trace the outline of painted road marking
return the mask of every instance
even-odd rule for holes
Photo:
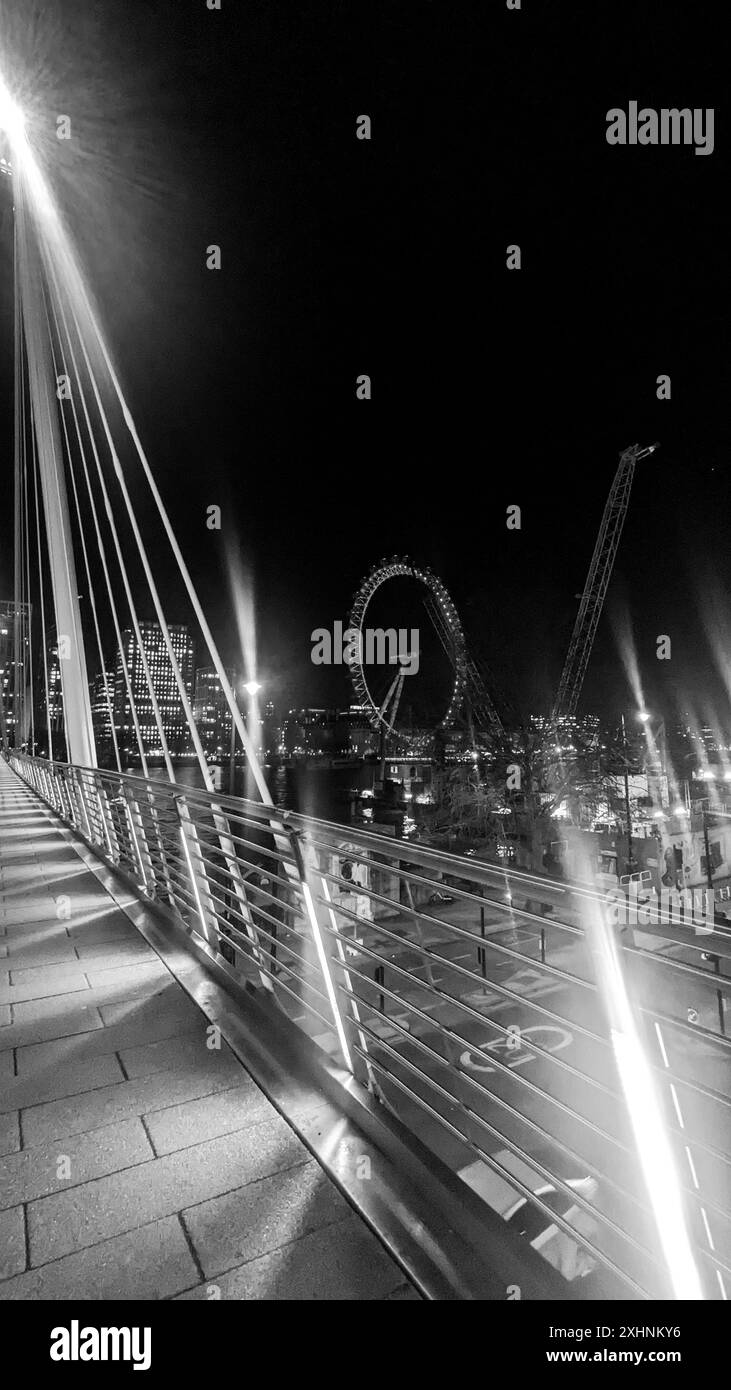
[[[523,968],[504,981],[504,987],[527,999],[535,999],[552,994],[565,988],[563,982],[557,981],[532,968]],[[485,991],[479,988],[462,996],[464,1002],[480,1010],[501,1005],[510,1005],[513,1001],[489,988]]]
[[[412,1024],[408,1013],[394,1014],[389,1022],[376,1016],[366,1020],[367,1027],[383,1041],[389,1041],[395,1038],[402,1038],[402,1032],[398,1029],[390,1026],[391,1022],[399,1023],[409,1032]]]
[[[482,1054],[486,1051],[497,1053],[503,1051],[508,1058],[507,1064],[511,1070],[537,1059],[537,1055],[524,1046],[527,1037],[539,1034],[545,1035],[537,1040],[544,1050],[554,1053],[570,1045],[573,1040],[573,1034],[565,1029],[551,1025],[535,1025],[520,1030],[510,1037],[497,1039],[482,1045],[480,1053],[474,1053],[468,1049],[460,1055],[460,1065],[482,1073],[494,1072],[498,1070],[483,1059]],[[480,1057],[479,1061],[474,1059]]]

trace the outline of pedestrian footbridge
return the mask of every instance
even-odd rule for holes
[[[451,855],[173,784],[12,755],[0,768],[0,1293],[4,1299],[501,1299],[726,1297],[729,1285],[729,1045],[725,1035],[728,943],[718,936],[618,939],[602,917],[599,895]]]
[[[419,1297],[401,1268],[351,1206],[300,1137],[211,1024],[213,996],[189,994],[172,958],[164,959],[144,937],[145,918],[134,917],[138,900],[120,885],[102,882],[73,837],[3,762],[0,766],[0,1073],[3,1082],[0,1127],[0,1297],[7,1299],[211,1298],[264,1299],[378,1299]],[[304,1129],[316,1123],[323,1098],[295,1087],[287,1105]]]

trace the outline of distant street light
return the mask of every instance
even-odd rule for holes
[[[624,785],[627,843],[627,855],[626,874],[631,875],[634,871],[634,862],[632,850],[632,824],[628,774],[629,760],[629,753],[624,714],[621,714],[621,726],[624,757]]]
[[[232,716],[231,740],[229,764],[229,795],[235,795],[235,769],[236,747],[236,725]],[[247,693],[251,702],[262,688],[262,684],[255,680],[242,683],[241,689]],[[236,680],[233,684],[234,694],[236,694]]]
[[[22,110],[14,100],[0,76],[0,130],[6,133],[12,142],[21,139],[25,130],[25,120]]]

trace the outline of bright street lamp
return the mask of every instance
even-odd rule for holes
[[[12,143],[23,138],[25,130],[25,118],[21,109],[11,96],[1,77],[0,80],[0,131],[4,131]]]
[[[232,717],[229,765],[229,794],[234,796],[235,790],[236,732],[235,722]],[[255,680],[251,680],[242,684],[241,689],[246,692],[252,702],[257,694],[262,688],[261,684]],[[234,680],[234,693],[236,693],[236,684]],[[249,733],[252,730],[249,725]]]

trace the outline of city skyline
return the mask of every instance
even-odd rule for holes
[[[317,78],[289,80],[298,60],[295,33],[282,55],[282,69],[246,150],[234,124],[242,85],[210,65],[215,38],[193,15],[148,12],[141,21],[149,52],[159,52],[195,73],[201,95],[194,111],[169,87],[156,99],[153,72],[135,72],[121,4],[105,6],[105,44],[119,115],[112,144],[102,121],[89,115],[54,167],[68,219],[80,241],[105,315],[112,317],[135,412],[227,664],[241,663],[230,552],[240,552],[248,568],[257,623],[257,665],[278,688],[290,682],[316,704],[333,698],[334,672],[310,669],[309,634],[346,616],[351,595],[379,554],[406,549],[441,573],[455,597],[471,642],[530,710],[549,706],[619,451],[635,440],[663,446],[638,472],[614,576],[587,677],[587,707],[620,706],[628,683],[614,630],[631,621],[650,704],[683,703],[683,691],[728,704],[726,681],[704,631],[720,636],[712,609],[731,583],[726,544],[728,424],[723,406],[723,319],[711,306],[711,286],[723,282],[722,237],[705,238],[715,160],[661,152],[640,167],[641,151],[605,149],[600,201],[583,207],[579,183],[558,163],[555,180],[546,178],[545,149],[558,149],[569,97],[551,101],[540,142],[510,102],[511,58],[500,74],[517,162],[502,160],[506,115],[491,124],[486,147],[498,204],[511,206],[511,226],[485,248],[462,184],[471,140],[486,126],[478,87],[430,126],[428,149],[418,140],[408,98],[384,72],[369,89],[392,139],[359,144],[360,172],[355,174],[337,96],[329,92],[326,117],[313,100]],[[439,301],[431,327],[420,275],[405,275],[395,301],[392,292],[418,222],[422,264],[437,258],[453,267],[453,294]],[[83,93],[73,87],[95,47],[96,20],[77,16],[68,36],[67,97],[84,113]],[[498,350],[482,360],[482,341],[458,330],[458,304],[475,292]],[[519,272],[506,269],[505,244],[524,235],[532,196],[542,199],[543,221]],[[305,169],[312,181],[304,225],[280,218],[275,252],[268,247],[276,206],[286,206]],[[389,440],[388,486],[374,525],[372,465],[383,439]],[[437,168],[445,199],[423,220],[419,180],[427,163]],[[124,200],[81,176],[74,150],[126,185]],[[577,168],[598,154],[603,134],[589,123],[575,132]],[[701,365],[685,326],[696,302],[707,306]],[[225,256],[220,274],[203,270],[198,250],[211,242],[213,222]],[[188,622],[163,549],[159,551],[173,616]],[[404,344],[396,355],[378,324],[391,322],[393,301]],[[657,635],[670,631],[674,655],[664,668],[654,657]],[[395,14],[383,20],[397,52],[407,39],[404,23]],[[149,232],[147,183],[167,191]],[[35,94],[37,137],[49,155],[42,91]],[[367,369],[374,384],[371,401],[356,400],[355,377]],[[268,39],[264,12],[256,45],[242,61],[255,66]],[[657,399],[657,377],[666,370],[674,383],[670,401]],[[523,510],[521,531],[506,530],[506,510],[516,503]],[[416,39],[433,74],[429,22]],[[621,283],[632,293],[631,329],[615,289]],[[101,259],[86,229],[105,218]],[[378,277],[357,249],[380,246]],[[255,170],[263,160],[277,182],[265,192]],[[468,25],[457,20],[448,43],[458,51]],[[624,204],[632,207],[632,237],[620,236]],[[206,528],[211,505],[221,508],[221,532]],[[4,255],[10,224],[8,196],[1,207]],[[522,70],[519,77],[541,91],[541,70]],[[190,144],[198,151],[194,177],[181,155]],[[187,132],[169,166],[171,131]],[[357,45],[349,48],[348,77],[357,79]],[[482,425],[485,392],[491,399],[489,438]],[[594,288],[590,305],[577,291],[588,276]],[[672,230],[678,221],[687,227],[680,252]],[[413,484],[415,468],[433,480],[423,489]],[[142,154],[138,106],[147,103]],[[322,222],[330,227],[330,242],[313,240]],[[318,179],[318,159],[330,169],[330,183]],[[10,334],[7,288],[0,309]],[[245,255],[240,230],[251,225]],[[187,479],[184,505],[176,481]],[[427,366],[421,344],[433,342]],[[30,61],[20,48],[17,71]],[[664,287],[673,274],[672,305]]]
[[[727,50],[698,6],[568,6],[501,0],[480,7],[213,0],[0,0],[0,442],[12,464],[0,478],[0,1301],[106,1300],[105,1327],[53,1328],[51,1359],[120,1359],[170,1375],[175,1318],[161,1336],[141,1300],[221,1302],[222,1337],[239,1301],[489,1301],[519,1303],[497,1340],[510,1359],[577,1359],[545,1349],[564,1331],[559,1303],[597,1301],[611,1325],[568,1326],[590,1345],[577,1360],[689,1360],[683,1304],[728,1301],[731,1260],[729,1089],[731,966],[731,562],[729,546]],[[666,1308],[635,1328],[613,1305]]]

